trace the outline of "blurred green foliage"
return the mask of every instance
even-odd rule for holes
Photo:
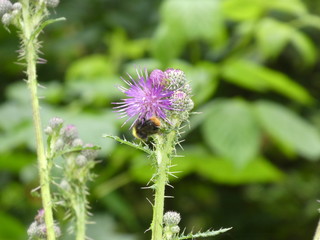
[[[126,72],[135,77],[135,68],[179,68],[185,71],[193,87],[196,114],[190,119],[190,127],[185,127],[183,149],[178,152],[186,157],[175,159],[178,179],[172,178],[175,189],[168,189],[168,195],[173,195],[175,200],[168,199],[166,209],[179,211],[182,215],[182,224],[193,230],[233,226],[233,230],[217,239],[270,240],[311,239],[317,222],[320,190],[319,166],[320,150],[320,113],[319,108],[320,87],[319,80],[320,2],[311,0],[165,0],[161,1],[70,0],[61,2],[54,15],[67,17],[67,21],[49,26],[42,36],[44,57],[49,63],[39,66],[39,80],[45,88],[40,90],[42,101],[42,118],[44,127],[51,117],[58,116],[77,126],[83,139],[103,147],[100,153],[101,162],[96,167],[97,180],[92,183],[90,199],[96,225],[90,225],[88,235],[94,239],[149,239],[149,234],[142,234],[149,226],[152,213],[146,198],[152,198],[152,191],[140,190],[150,179],[153,169],[146,155],[101,137],[105,134],[123,136],[133,140],[128,125],[121,127],[122,122],[112,110],[112,102],[117,101],[122,97],[116,86],[122,83],[119,76],[126,77]],[[0,240],[26,240],[26,230],[40,206],[40,200],[30,192],[38,185],[34,141],[29,96],[23,79],[22,66],[16,64],[18,42],[12,29],[10,34],[0,27],[1,104],[0,109]],[[64,228],[63,213],[58,211],[56,216]],[[72,239],[67,233],[63,239]]]

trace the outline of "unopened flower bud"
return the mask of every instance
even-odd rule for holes
[[[54,149],[52,150],[57,151],[61,151],[64,147],[65,143],[62,138],[60,138],[55,142]]]
[[[45,220],[44,219],[45,216],[43,215],[45,214],[44,209],[40,209],[38,212],[38,213],[35,217],[36,222],[39,223],[44,223]]]
[[[15,9],[15,11],[14,9],[11,13],[13,18],[20,14],[20,10]]]
[[[168,226],[173,226],[178,225],[181,219],[180,214],[176,212],[172,211],[169,211],[165,213],[163,219],[164,223]]]
[[[32,222],[27,231],[27,233],[30,238],[31,239],[35,238],[34,237],[38,235],[38,229],[37,225],[38,226],[37,222]]]
[[[87,163],[87,159],[84,155],[80,154],[76,157],[75,161],[77,165],[81,167],[85,165]]]
[[[191,111],[194,107],[194,103],[192,99],[190,98],[189,97],[186,103],[186,109],[187,111]]]
[[[77,138],[75,139],[74,139],[72,143],[72,147],[82,147],[83,145],[83,141],[81,140],[83,139]]]
[[[77,128],[73,125],[69,124],[71,125],[68,125],[64,128],[62,129],[61,134],[63,138],[65,141],[66,142],[70,143],[70,141],[72,141],[76,138],[78,137],[78,132]]]
[[[178,90],[180,89],[186,84],[187,80],[185,74],[182,70],[169,68],[163,73],[165,73],[165,77],[168,81],[169,86],[167,87],[171,90]]]
[[[17,2],[13,4],[12,7],[13,10],[18,10],[19,12],[22,8],[22,4],[19,2]]]
[[[62,189],[67,192],[70,191],[71,187],[68,181],[64,179],[62,179],[59,185],[61,189]]]
[[[173,225],[170,229],[172,233],[176,234],[180,232],[180,227],[176,225],[174,227]]]
[[[86,150],[82,150],[81,154],[82,152],[82,156],[83,155],[89,160],[94,160],[92,159],[96,158],[97,154],[97,150],[93,149],[84,149]],[[93,147],[95,146],[91,144],[87,144],[83,147]]]
[[[53,131],[51,127],[49,126],[47,126],[44,131],[46,135],[51,135]]]
[[[1,18],[4,14],[9,12],[10,10],[11,12],[12,7],[12,3],[8,0],[0,0],[0,16]],[[6,23],[5,25],[7,25]]]
[[[8,13],[4,13],[6,14],[3,14],[2,19],[1,19],[3,24],[6,26],[10,25],[10,24],[12,20],[12,15]]]
[[[53,117],[55,118],[51,118],[49,121],[49,125],[53,130],[57,129],[61,127],[64,121],[62,121],[64,120],[58,117]]]
[[[57,7],[60,1],[58,0],[47,0],[46,3],[47,6],[53,8]]]

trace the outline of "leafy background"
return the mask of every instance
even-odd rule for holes
[[[111,134],[133,139],[127,125],[121,128],[122,123],[112,111],[111,102],[117,101],[122,97],[115,86],[121,83],[120,77],[129,73],[133,75],[136,67],[152,69],[180,68],[185,72],[193,87],[195,111],[202,113],[191,117],[191,126],[184,135],[183,151],[178,151],[186,157],[176,159],[179,179],[171,179],[175,189],[168,189],[168,194],[175,197],[166,201],[166,209],[179,211],[182,215],[181,227],[195,230],[233,226],[233,230],[215,239],[270,240],[311,239],[317,223],[320,191],[320,110],[319,58],[320,44],[320,2],[311,0],[183,0],[125,1],[107,0],[70,0],[62,2],[52,15],[66,17],[67,21],[50,25],[42,36],[44,57],[49,62],[38,67],[40,82],[46,88],[40,90],[43,97],[41,112],[44,126],[52,116],[58,116],[77,126],[83,139],[101,146],[100,162],[95,169],[97,177],[90,187],[90,199],[95,225],[90,225],[88,235],[96,240],[112,239],[117,240],[149,239],[149,233],[143,233],[149,226],[153,212],[146,198],[152,199],[152,191],[142,190],[152,175],[152,167],[144,154],[102,138],[102,134]],[[30,104],[21,65],[16,64],[18,41],[12,28],[10,34],[1,27],[0,32],[0,94],[0,239],[7,240],[26,239],[26,230],[40,206],[40,199],[31,192],[38,184]],[[63,220],[63,213],[60,209],[55,216],[61,222],[63,229],[68,228]],[[63,240],[72,239],[70,235],[64,234]]]

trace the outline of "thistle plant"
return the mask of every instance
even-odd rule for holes
[[[47,142],[47,156],[49,168],[56,166],[58,171],[59,169],[61,174],[52,181],[58,189],[54,194],[53,204],[56,206],[63,206],[66,210],[65,219],[72,219],[71,231],[76,233],[76,240],[84,240],[86,237],[86,226],[89,213],[88,211],[89,207],[87,199],[88,192],[87,183],[95,177],[91,170],[95,166],[96,162],[95,159],[97,155],[97,147],[90,144],[84,144],[82,139],[78,135],[78,129],[73,125],[68,125],[63,128],[63,119],[55,117],[50,120],[44,132],[48,135]],[[63,160],[62,163],[57,163],[57,160],[61,156]]]
[[[64,20],[61,18],[52,20],[46,19],[49,15],[48,7],[56,7],[60,1],[54,0],[22,0],[13,4],[8,0],[0,0],[0,14],[1,20],[7,30],[12,26],[16,27],[21,44],[19,52],[19,60],[26,68],[26,80],[31,97],[33,117],[36,139],[38,166],[40,179],[41,195],[42,203],[44,211],[44,216],[46,228],[46,235],[48,240],[55,240],[54,223],[52,213],[52,202],[50,190],[49,167],[45,153],[39,107],[39,101],[37,91],[38,85],[36,69],[36,62],[44,62],[39,56],[41,43],[38,39],[39,35],[45,26],[55,21]]]
[[[180,144],[179,138],[183,127],[188,123],[189,116],[194,104],[191,98],[191,87],[187,80],[184,72],[180,70],[170,68],[163,72],[159,69],[153,70],[149,77],[147,72],[137,71],[138,80],[136,80],[128,74],[129,80],[121,79],[126,83],[126,87],[120,86],[117,88],[127,96],[122,101],[114,103],[116,105],[115,110],[119,113],[121,118],[127,118],[124,122],[132,121],[130,128],[134,130],[135,136],[142,139],[138,144],[114,136],[106,135],[106,137],[112,138],[120,142],[141,150],[149,154],[149,158],[152,159],[156,170],[150,182],[152,184],[147,187],[154,191],[153,216],[150,228],[152,235],[151,240],[169,240],[186,239],[198,237],[206,237],[213,236],[226,231],[231,228],[221,229],[217,231],[211,230],[204,232],[185,234],[180,232],[180,228],[178,225],[180,221],[180,214],[171,211],[164,214],[165,187],[169,185],[169,175],[175,175],[171,170],[173,159],[176,155],[176,146]],[[152,145],[150,148],[146,142],[150,137]]]

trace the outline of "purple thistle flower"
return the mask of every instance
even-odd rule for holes
[[[153,72],[158,74],[152,74],[154,75],[149,77],[147,72],[145,69],[145,76],[137,70],[138,80],[134,80],[128,73],[130,80],[128,81],[122,78],[122,79],[128,86],[128,88],[121,86],[119,88],[120,91],[126,94],[127,98],[121,99],[123,101],[121,102],[112,103],[120,106],[114,107],[121,116],[121,118],[128,117],[124,124],[130,120],[136,117],[136,118],[132,124],[131,127],[134,125],[137,120],[143,120],[151,118],[153,115],[168,122],[166,111],[168,110],[172,110],[172,103],[170,99],[169,99],[173,93],[173,91],[168,90],[163,84],[159,84],[161,78],[161,70],[154,70]]]

